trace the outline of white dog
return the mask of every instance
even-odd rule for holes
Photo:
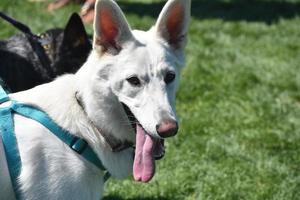
[[[93,150],[113,177],[122,178],[127,176],[133,172],[135,181],[148,182],[155,175],[155,158],[163,156],[163,138],[176,135],[178,128],[175,111],[175,94],[180,75],[181,67],[184,63],[183,51],[186,43],[191,0],[169,0],[163,9],[155,25],[148,32],[131,30],[122,12],[115,2],[111,0],[97,0],[95,7],[94,34],[93,49],[86,62],[76,74],[65,75],[50,83],[39,86],[30,90],[10,95],[12,100],[35,106],[46,112],[58,125],[72,134],[84,139]],[[21,199],[32,200],[51,199],[68,200],[99,199],[103,196],[104,172],[72,150],[38,122],[18,115],[14,115],[15,130],[22,166],[18,182]],[[0,199],[14,199],[8,191],[3,191],[6,183],[0,177]],[[135,144],[135,148],[126,148],[127,144]],[[126,147],[116,151],[115,146]],[[1,170],[8,169],[2,166]]]

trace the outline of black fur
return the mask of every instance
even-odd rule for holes
[[[44,33],[40,35],[43,41],[42,45],[50,62],[50,68],[54,75],[48,73],[47,71],[42,65],[36,52],[34,52],[30,44],[26,35],[24,34],[17,35],[5,40],[0,40],[0,78],[4,87],[12,92],[15,92],[32,88],[37,85],[51,81],[56,76],[66,73],[73,73],[77,71],[85,61],[92,47],[80,17],[76,14],[73,14],[69,20],[69,21],[64,29],[57,28],[48,30]]]

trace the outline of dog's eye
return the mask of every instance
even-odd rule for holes
[[[174,80],[176,76],[174,72],[167,72],[167,73],[164,79],[165,83],[168,84],[170,83]]]
[[[141,83],[138,77],[134,76],[130,77],[126,79],[131,85],[136,86],[140,86],[141,84]]]

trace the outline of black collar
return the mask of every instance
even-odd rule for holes
[[[105,142],[108,146],[112,152],[119,152],[129,148],[134,148],[134,144],[128,141],[121,141],[112,136],[112,134],[110,134],[102,130],[99,130],[98,126],[97,128],[93,121],[89,119],[85,110],[84,103],[83,105],[82,100],[77,91],[75,94],[75,97],[79,106],[80,106],[87,117],[91,126],[93,129],[95,131],[104,138]]]

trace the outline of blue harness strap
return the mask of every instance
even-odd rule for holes
[[[19,199],[19,195],[18,188],[17,179],[20,173],[21,165],[21,161],[19,153],[17,146],[17,141],[15,135],[16,134],[12,134],[13,128],[14,127],[12,115],[12,111],[10,107],[2,107],[4,108],[0,108],[0,135],[2,138],[6,157],[10,176],[15,193],[16,199]],[[0,87],[0,103],[3,103],[9,101],[9,97],[8,96],[2,87]]]
[[[14,112],[23,116],[34,120],[38,122],[44,126],[48,129],[62,141],[79,154],[80,154],[87,160],[95,165],[100,169],[102,170],[106,170],[102,163],[99,159],[98,157],[87,143],[86,141],[78,137],[72,135],[68,132],[64,130],[60,127],[51,119],[49,117],[46,113],[32,106],[15,102],[13,102],[11,107]]]
[[[31,119],[37,121],[48,129],[63,142],[80,155],[103,171],[106,171],[104,178],[104,182],[110,177],[110,173],[106,170],[101,161],[86,141],[78,137],[72,135],[68,132],[64,130],[60,127],[44,112],[32,106],[12,101],[8,107],[0,108],[0,133],[3,140],[9,171],[17,199],[19,199],[18,187],[17,183],[17,179],[20,173],[21,165],[21,161],[18,149],[17,141],[15,136],[13,120],[13,114],[15,113]],[[0,88],[0,103],[4,102],[9,101],[9,98],[1,86]]]
[[[21,162],[19,153],[17,145],[17,141],[15,136],[16,135],[11,133],[12,127],[14,127],[12,117],[12,113],[10,109],[11,108],[1,108],[0,111],[1,118],[0,119],[0,132],[3,142],[3,144],[7,161],[9,172],[15,194],[16,199],[19,199],[19,196],[17,179],[20,173],[21,166]]]

